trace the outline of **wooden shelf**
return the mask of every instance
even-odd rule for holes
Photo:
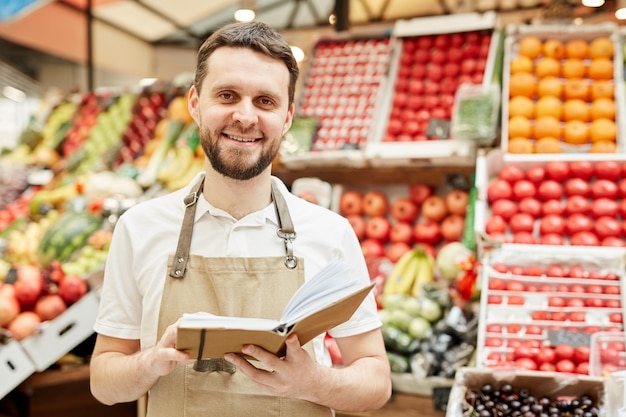
[[[279,165],[273,167],[273,174],[281,179],[287,186],[291,186],[294,180],[303,177],[314,177],[332,184],[341,184],[357,186],[372,185],[421,183],[436,186],[443,184],[446,178],[451,175],[460,174],[469,179],[474,174],[475,166],[471,165],[424,165],[389,167],[342,167],[338,166],[320,167],[307,167],[300,169],[290,169]]]

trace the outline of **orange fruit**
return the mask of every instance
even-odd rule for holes
[[[537,88],[537,94],[539,97],[548,96],[561,97],[563,89],[563,85],[561,81],[558,77],[552,76],[548,76],[540,79]]]
[[[524,96],[513,96],[509,101],[508,117],[510,118],[516,116],[522,116],[529,119],[533,118],[535,114],[535,102],[531,98]]]
[[[595,80],[611,80],[614,78],[613,61],[607,58],[596,58],[591,61],[588,68],[588,78]]]
[[[538,140],[545,137],[561,138],[561,125],[560,120],[553,116],[542,116],[537,118],[534,122],[533,129],[533,138]]]
[[[523,137],[515,137],[510,139],[508,143],[508,152],[515,154],[523,154],[534,153],[534,146],[533,141],[527,138]]]
[[[587,143],[589,140],[589,129],[587,123],[580,120],[571,120],[566,122],[563,128],[563,142],[574,145],[581,145]]]
[[[580,39],[571,39],[565,43],[565,55],[567,58],[578,59],[583,59],[587,58],[588,54],[589,47],[588,43],[584,40]]]
[[[601,141],[597,142],[594,142],[591,147],[589,152],[592,153],[616,153],[617,149],[617,146],[615,142],[605,141]]]
[[[614,98],[614,94],[615,90],[614,84],[610,81],[606,80],[600,80],[594,81],[591,85],[591,99],[595,100],[599,98]]]
[[[521,38],[519,42],[519,54],[526,56],[532,59],[536,58],[542,53],[542,49],[543,43],[538,37],[531,35],[526,35]]]
[[[510,63],[510,73],[512,74],[521,73],[519,72],[531,73],[533,72],[534,66],[533,60],[528,57],[523,55],[519,55],[512,59]]]
[[[614,52],[614,43],[610,38],[606,37],[598,37],[591,41],[589,45],[589,52],[588,54],[591,59],[604,58],[609,59],[613,58]]]
[[[615,120],[616,112],[616,105],[613,99],[607,98],[598,98],[592,102],[591,106],[590,115],[592,119],[606,118],[611,120]]]
[[[551,137],[545,137],[538,140],[535,144],[535,153],[562,153],[562,147],[561,143],[558,139]]]
[[[590,110],[587,102],[580,99],[570,99],[565,101],[563,105],[563,121],[579,120],[585,122],[589,121],[590,117]]]
[[[518,73],[516,74],[512,74],[509,80],[509,93],[511,97],[519,95],[526,96],[531,98],[534,96],[536,88],[536,77],[531,74],[527,73]]]
[[[557,119],[561,119],[563,110],[562,102],[559,98],[552,96],[545,96],[538,99],[535,105],[535,114],[537,118],[544,116],[551,116]]]
[[[559,40],[555,39],[549,39],[544,41],[542,49],[543,55],[547,57],[551,57],[559,60],[565,56],[565,46],[563,42]]]
[[[590,86],[586,79],[569,79],[565,81],[563,91],[563,95],[565,99],[581,99],[587,101],[590,95]]]
[[[510,118],[508,122],[508,137],[511,138],[517,137],[530,138],[532,130],[532,126],[530,120],[522,116],[515,116]]]
[[[616,123],[612,120],[605,118],[600,118],[592,121],[590,127],[590,138],[592,142],[607,141],[614,142],[616,141],[617,131]]]
[[[586,66],[584,60],[571,58],[562,62],[561,69],[561,73],[562,77],[567,79],[576,78],[584,78],[586,74]]]
[[[560,72],[560,63],[557,59],[550,57],[543,57],[536,61],[535,70],[535,75],[540,78],[548,76],[559,76]]]

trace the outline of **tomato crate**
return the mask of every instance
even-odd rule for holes
[[[551,372],[537,372],[517,370],[495,370],[466,367],[458,371],[448,399],[445,417],[461,417],[477,415],[468,398],[468,392],[481,393],[486,389],[495,390],[501,390],[506,384],[518,395],[524,390],[526,394],[534,397],[541,404],[540,398],[545,397],[554,402],[559,399],[584,399],[591,402],[585,408],[597,407],[598,411],[595,415],[606,415],[602,413],[606,395],[606,384],[603,378],[580,375],[567,375]],[[558,415],[569,415],[569,411],[563,411]],[[497,411],[493,410],[494,416]]]
[[[626,359],[625,334],[622,332],[596,332],[591,337],[590,368],[590,375],[594,376],[607,377],[613,372],[626,370]]]
[[[286,167],[327,166],[325,165],[359,167],[365,165],[364,148],[372,134],[384,87],[387,81],[390,60],[395,40],[390,38],[389,34],[381,31],[380,33],[356,34],[337,34],[333,36],[324,36],[317,40],[313,48],[296,106],[296,119],[281,148],[280,160]],[[300,137],[299,141],[292,137],[305,119],[309,121],[305,137]]]
[[[594,24],[558,24],[508,25],[504,45],[503,80],[501,106],[501,149],[512,159],[533,159],[544,160],[552,158],[574,159],[587,153],[606,155],[625,152],[624,134],[625,122],[623,67],[623,51],[617,25],[612,22]]]
[[[480,312],[477,347],[476,366],[482,368],[519,368],[552,372],[577,373],[591,375],[594,368],[591,362],[592,334],[599,332],[612,332],[623,337],[624,297],[626,290],[624,279],[626,248],[596,248],[520,245],[493,249],[485,255],[480,276],[481,282]]]
[[[385,88],[378,120],[374,127],[375,132],[365,149],[366,158],[373,166],[423,165],[441,164],[474,165],[478,145],[476,140],[456,138],[450,135],[452,114],[457,89],[462,84],[491,85],[499,44],[500,34],[496,29],[496,15],[492,12],[479,14],[472,13],[398,20],[394,26],[393,38],[397,40],[392,58],[389,80]]]
[[[99,303],[99,295],[94,291],[89,291],[79,300],[70,306],[66,311],[56,318],[42,323],[42,331],[24,339],[20,342],[22,347],[31,359],[35,366],[37,371],[43,371],[47,369],[56,361],[69,352],[94,333],[93,328],[97,315]]]
[[[564,160],[552,155],[552,160],[511,160],[498,148],[478,157],[476,161],[475,180],[478,193],[475,212],[475,231],[486,246],[493,245],[538,244],[560,246],[626,246],[624,229],[626,216],[626,154],[613,154],[610,158],[599,154],[578,154],[578,159]]]
[[[31,360],[18,341],[12,339],[6,344],[0,344],[0,374],[3,376],[0,379],[0,398],[4,397],[36,371],[35,365]]]

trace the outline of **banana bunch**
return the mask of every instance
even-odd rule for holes
[[[387,278],[383,290],[383,294],[403,294],[417,296],[422,295],[424,285],[434,282],[434,258],[421,247],[415,246],[404,254],[396,263]]]
[[[188,146],[184,145],[182,146],[175,146],[170,149],[157,174],[157,180],[163,184],[168,190],[175,190],[184,186],[199,172],[204,169],[204,158],[197,157],[194,151]]]

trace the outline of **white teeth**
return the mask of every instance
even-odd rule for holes
[[[242,142],[253,142],[257,139],[253,138],[245,138],[231,135],[227,135],[230,139]]]

